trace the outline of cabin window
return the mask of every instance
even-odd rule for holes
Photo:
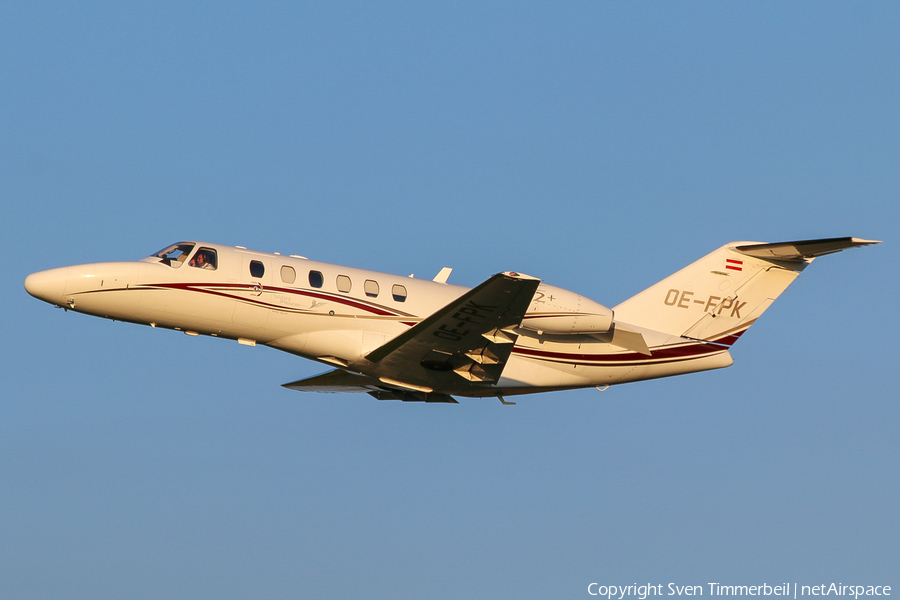
[[[338,275],[336,280],[337,286],[338,291],[343,292],[350,292],[352,284],[350,278],[344,275]]]
[[[264,264],[260,261],[252,260],[249,266],[250,273],[253,278],[261,278],[264,276],[265,270]]]
[[[393,299],[398,302],[404,302],[407,298],[407,291],[405,286],[400,285],[396,284],[392,286],[392,291]]]
[[[188,266],[209,270],[216,270],[217,266],[217,255],[215,250],[210,248],[201,247],[190,261]]]
[[[379,293],[379,286],[377,282],[373,280],[366,280],[364,285],[364,289],[367,296],[372,297],[377,297]]]
[[[281,267],[281,277],[283,282],[287,284],[294,284],[296,277],[296,273],[293,267],[292,267],[286,265]]]
[[[166,248],[151,256],[159,258],[162,263],[175,268],[180,267],[194,248],[194,244],[186,243],[179,243]]]
[[[324,278],[322,273],[318,271],[309,271],[309,283],[311,287],[318,288],[322,288],[324,283]]]

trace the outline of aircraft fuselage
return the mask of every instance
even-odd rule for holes
[[[100,317],[233,340],[248,345],[263,345],[376,378],[381,374],[365,356],[470,290],[466,287],[318,262],[299,257],[264,253],[218,244],[186,242],[140,261],[86,264],[43,271],[29,276],[24,284],[30,294],[56,306]],[[612,344],[602,329],[611,327],[612,311],[573,292],[541,283],[523,320],[514,347],[500,379],[473,389],[472,382],[459,377],[459,384],[441,392],[466,396],[492,396],[605,385],[729,366],[733,361],[725,345],[676,338],[669,334],[633,328],[642,334],[651,351],[643,353]],[[209,253],[207,263],[198,262],[201,252]],[[476,315],[461,316],[463,326]]]

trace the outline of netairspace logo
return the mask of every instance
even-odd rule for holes
[[[802,596],[839,596],[852,597],[857,600],[862,596],[891,596],[891,587],[882,585],[846,585],[839,583],[812,585],[802,585],[795,583],[781,583],[774,585],[764,583],[760,585],[727,585],[716,582],[709,582],[704,585],[679,585],[674,583],[662,584],[634,584],[626,586],[604,585],[595,582],[588,585],[588,594],[592,596],[601,596],[611,600],[623,600],[627,597],[634,597],[638,600],[645,600],[650,596],[778,596],[798,598]]]

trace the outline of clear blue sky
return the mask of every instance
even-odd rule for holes
[[[900,14],[897,3],[207,3],[6,3],[0,6],[0,178],[4,347],[0,370],[0,596],[13,599],[328,598],[587,598],[588,583],[752,584],[766,582],[900,584],[897,250],[900,185]],[[431,278],[443,266],[455,267],[451,282],[472,286],[501,270],[521,270],[611,306],[732,239],[774,241],[847,235],[883,239],[885,244],[819,259],[737,345],[731,369],[612,388],[523,397],[515,408],[480,399],[445,407],[377,401],[367,396],[299,394],[278,386],[325,368],[272,350],[64,313],[27,296],[21,284],[27,273],[68,264],[137,259],[180,239],[200,239]],[[198,373],[189,366],[200,355],[211,367]]]

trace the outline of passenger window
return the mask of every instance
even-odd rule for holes
[[[337,275],[337,287],[338,291],[343,292],[349,292],[351,289],[351,281],[349,277],[344,275]]]
[[[215,250],[208,248],[201,247],[194,256],[189,263],[189,266],[209,270],[216,270],[217,266],[217,255]]]
[[[296,278],[296,274],[295,270],[291,267],[286,265],[281,267],[281,277],[283,282],[289,284],[293,284]]]
[[[250,262],[249,268],[251,276],[255,278],[262,278],[265,272],[265,268],[262,262],[254,260]]]
[[[324,278],[322,273],[318,271],[309,271],[309,283],[311,287],[318,288],[322,288],[324,283]]]
[[[377,297],[379,293],[379,286],[377,282],[372,280],[366,280],[364,285],[364,289],[367,296],[372,297]]]
[[[393,299],[398,302],[404,302],[407,297],[407,291],[405,287],[401,285],[396,284],[392,286],[392,291]]]

